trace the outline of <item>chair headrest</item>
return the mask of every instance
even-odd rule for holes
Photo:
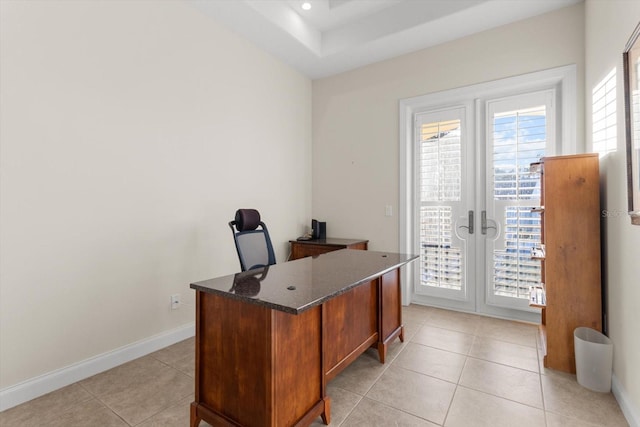
[[[244,231],[255,230],[260,224],[260,215],[258,211],[254,209],[237,209],[235,216],[235,224],[238,231]]]

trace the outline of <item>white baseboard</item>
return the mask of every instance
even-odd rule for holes
[[[115,367],[191,337],[195,335],[195,321],[185,325],[88,359],[25,381],[21,383],[0,390],[0,412],[43,395]]]
[[[640,408],[635,407],[633,403],[629,398],[627,392],[614,374],[612,377],[612,391],[630,427],[640,427]]]

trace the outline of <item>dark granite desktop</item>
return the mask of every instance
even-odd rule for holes
[[[249,271],[203,281],[191,284],[191,288],[208,293],[213,293],[293,314],[299,314],[310,308],[318,305],[333,297],[337,296],[360,284],[371,280],[387,272],[398,268],[417,258],[417,255],[347,249],[342,249],[317,256],[304,258]]]

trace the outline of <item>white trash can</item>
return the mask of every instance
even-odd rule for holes
[[[580,385],[591,390],[599,392],[609,392],[611,389],[611,383],[613,352],[613,345],[610,339],[603,334],[593,329],[585,327],[579,327],[574,330],[574,342],[577,380]]]

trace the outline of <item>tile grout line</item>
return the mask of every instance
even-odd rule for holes
[[[538,343],[539,337],[537,333],[536,338],[536,351],[538,370],[539,384],[542,402],[543,414],[544,422],[546,427],[548,427],[549,423],[547,416],[546,404],[545,402],[543,385],[542,384],[542,371],[543,367],[541,367],[540,350]]]
[[[465,359],[464,363],[457,380],[455,384],[455,388],[450,402],[443,420],[442,425],[443,426],[445,425],[451,411],[452,405],[453,407],[453,402],[460,386],[460,382],[465,368],[469,359],[469,354],[473,345],[475,342],[477,336],[474,332],[472,342],[467,351],[465,355]]]
[[[119,419],[126,425],[132,427],[132,424],[129,423],[112,408],[105,402],[96,395],[93,393],[86,387],[82,384],[82,381],[78,381],[77,384],[104,407],[108,410]]]

